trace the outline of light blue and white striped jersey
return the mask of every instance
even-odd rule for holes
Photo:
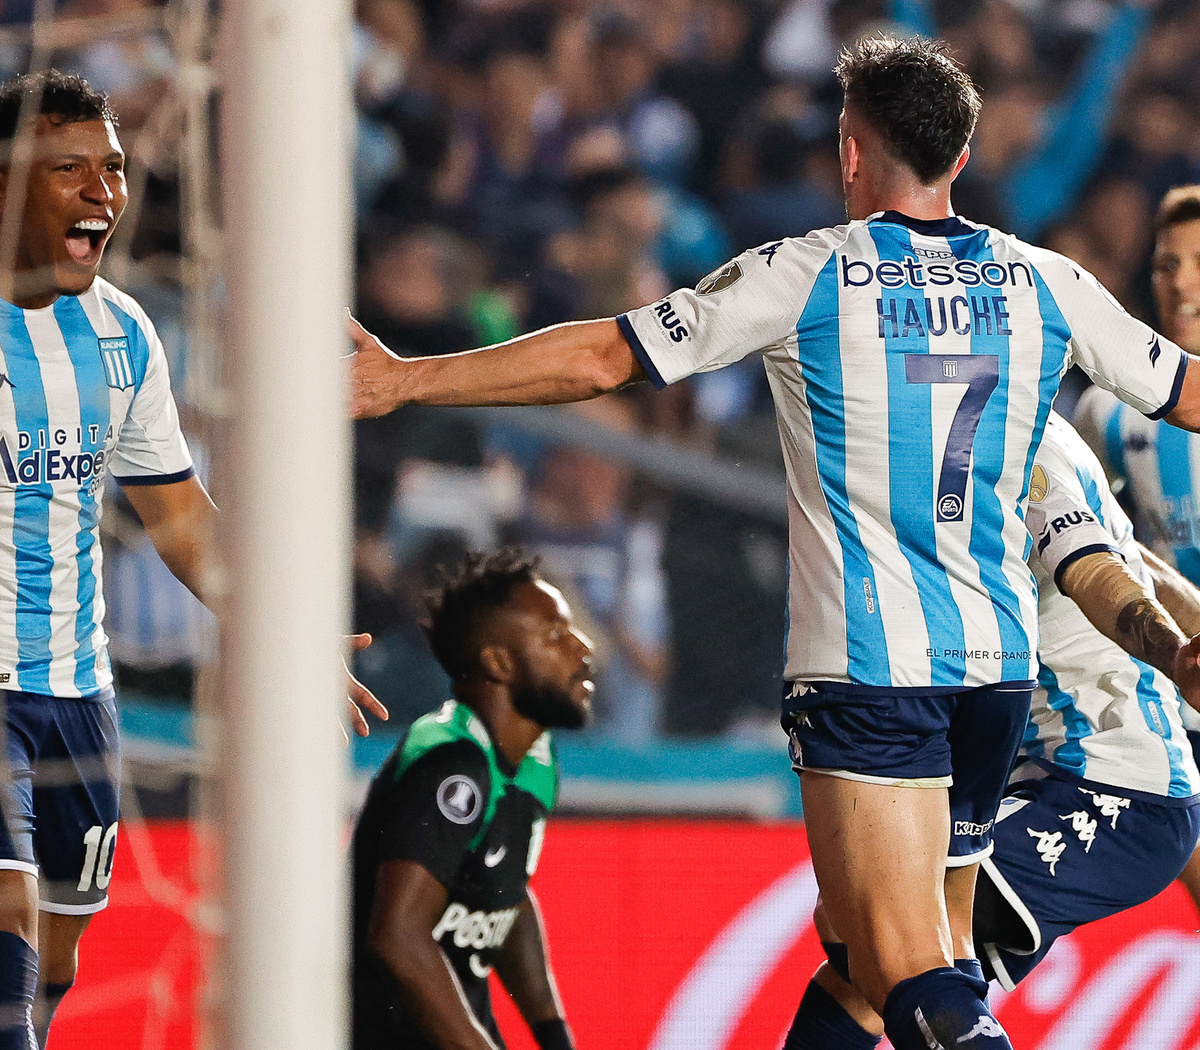
[[[63,697],[90,696],[112,682],[104,629],[99,530],[105,471],[126,485],[171,483],[192,476],[192,464],[171,394],[164,350],[149,319],[132,298],[100,279],[79,297],[61,297],[48,308],[24,310],[0,299],[0,687]]]
[[[1061,375],[1073,362],[1142,411],[1163,416],[1177,400],[1187,360],[1182,351],[1124,312],[1091,276],[1064,257],[958,218],[921,222],[889,212],[750,250],[698,285],[617,319],[649,377],[660,386],[761,353],[775,400],[787,472],[790,526],[789,628],[785,677],[794,682],[852,683],[859,689],[952,690],[1036,677],[1036,603],[1024,517],[1029,473]]]
[[[1075,415],[1077,427],[1105,467],[1110,479],[1123,481],[1135,507],[1140,529],[1144,527],[1146,543],[1192,581],[1200,585],[1200,435],[1185,432],[1162,421],[1151,420],[1129,409],[1107,391],[1095,387],[1082,395]]]
[[[1062,574],[1073,561],[1088,554],[1112,550],[1153,592],[1153,580],[1139,553],[1131,523],[1113,497],[1100,463],[1080,436],[1058,415],[1052,412],[1035,462],[1026,519],[1034,545],[1029,559],[1039,586],[1040,672],[1022,749],[1026,756],[1088,781],[1154,796],[1187,799],[1200,792],[1200,778],[1181,717],[1182,702],[1172,681],[1165,674],[1134,658],[1095,629],[1073,601],[1058,590]]]

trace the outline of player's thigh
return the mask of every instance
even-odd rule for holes
[[[1031,693],[1028,688],[1014,688],[1004,684],[970,690],[960,694],[947,734],[951,755],[953,783],[949,790],[951,817],[951,836],[947,863],[949,867],[972,866],[991,853],[994,823],[1029,716]]]
[[[806,824],[825,905],[834,928],[848,944],[865,933],[860,927],[876,913],[887,913],[901,897],[921,896],[919,925],[942,908],[941,889],[949,830],[946,788],[951,784],[951,755],[946,736],[955,707],[953,696],[900,697],[888,695],[843,693],[818,687],[792,699],[793,711],[784,721],[790,736],[793,767],[800,774]],[[845,912],[851,908],[865,918],[851,921]]]
[[[880,785],[805,771],[801,777],[804,809],[814,866],[828,920],[848,947],[852,979],[877,1010],[897,981],[951,963],[950,935],[941,894],[949,816],[945,790]]]
[[[1200,807],[1167,805],[1119,796],[1053,778],[1017,785],[1003,803],[995,832],[995,853],[982,863],[980,892],[987,891],[993,903],[981,910],[975,933],[982,954],[1006,988],[1015,985],[1037,964],[1057,938],[1083,925],[1131,908],[1156,896],[1179,874],[1193,852],[1200,823]]]
[[[68,916],[88,916],[105,907],[115,856],[118,825],[120,774],[120,752],[114,701],[110,695],[101,701],[58,700],[53,735],[43,747],[35,771],[33,797],[37,823],[33,841],[41,871],[41,911]]]

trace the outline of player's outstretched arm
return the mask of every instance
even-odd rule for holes
[[[1136,658],[1155,667],[1174,679],[1183,696],[1191,705],[1200,709],[1200,666],[1196,662],[1195,652],[1200,650],[1200,639],[1189,640],[1174,619],[1148,586],[1131,571],[1123,559],[1110,552],[1088,554],[1069,564],[1059,580],[1062,591],[1074,600],[1095,628]]]
[[[573,1050],[574,1042],[564,1017],[564,1013],[548,958],[544,930],[537,902],[531,891],[527,891],[527,896],[509,933],[496,963],[496,972],[532,1031],[541,1050]]]
[[[469,406],[556,404],[590,399],[647,377],[613,318],[561,324],[485,348],[437,357],[403,358],[392,353],[352,317],[347,321],[355,352],[351,360],[351,411],[355,418],[377,417],[408,403]]]
[[[126,485],[123,490],[139,517],[156,550],[173,574],[198,598],[211,606],[208,583],[218,510],[199,479],[194,476],[183,481],[160,485]],[[388,718],[387,708],[347,670],[347,719],[358,736],[369,736],[369,726],[364,715],[364,710],[383,720]],[[358,651],[370,645],[370,635],[354,635],[349,639],[353,650]]]
[[[375,895],[368,933],[368,948],[393,977],[396,991],[407,1014],[413,1018],[432,1045],[445,1050],[497,1050],[494,1042],[476,1021],[448,959],[431,935],[449,899],[445,888],[427,869],[410,860],[388,860],[379,864]]]
[[[129,485],[122,488],[139,517],[154,547],[173,574],[201,601],[205,601],[209,566],[209,556],[215,536],[217,509],[198,477],[193,476],[182,481],[159,485]]]

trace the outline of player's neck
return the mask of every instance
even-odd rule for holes
[[[60,296],[60,292],[45,280],[45,274],[43,269],[25,270],[0,269],[0,297],[20,309],[40,309],[52,305]]]
[[[950,184],[941,182],[928,186],[912,181],[900,183],[894,183],[857,201],[853,218],[865,218],[870,215],[886,211],[894,211],[914,219],[923,220],[937,220],[951,217],[955,214],[950,199]]]
[[[530,748],[544,731],[544,727],[520,714],[512,705],[511,697],[493,687],[485,686],[478,690],[462,689],[460,699],[464,700],[484,724],[494,745],[514,767],[518,766]]]

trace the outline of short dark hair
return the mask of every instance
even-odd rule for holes
[[[506,548],[494,553],[470,552],[462,562],[426,600],[428,618],[422,626],[435,657],[453,680],[461,680],[474,668],[469,649],[477,630],[487,615],[506,604],[517,587],[538,580],[538,560],[514,548]]]
[[[1156,235],[1169,227],[1200,219],[1200,185],[1189,185],[1174,188],[1167,193],[1160,204],[1156,215],[1155,228]]]
[[[70,123],[94,120],[105,120],[116,126],[118,121],[106,94],[95,89],[82,77],[52,69],[41,72],[25,74],[9,79],[0,85],[0,142],[11,140],[16,136],[22,103],[27,97],[37,98],[38,114],[58,118],[57,123]]]
[[[835,71],[844,91],[846,102],[854,105],[888,144],[895,156],[915,173],[922,184],[928,185],[950,171],[971,138],[981,108],[980,96],[969,76],[951,59],[945,42],[917,37],[899,39],[882,34],[861,38],[852,49],[842,49]]]

